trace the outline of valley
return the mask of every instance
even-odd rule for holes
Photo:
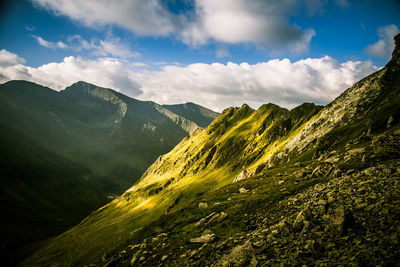
[[[26,81],[11,81],[0,85],[1,116],[0,120],[1,138],[0,166],[2,179],[1,186],[1,204],[6,219],[2,220],[2,255],[11,260],[21,258],[35,249],[36,243],[61,232],[78,223],[91,212],[118,196],[138,180],[140,176],[159,155],[167,152],[183,138],[200,127],[196,122],[203,126],[208,124],[216,117],[217,113],[192,103],[177,105],[166,108],[156,103],[136,100],[109,89],[82,82],[76,83],[60,92]],[[178,115],[167,108],[180,110]]]

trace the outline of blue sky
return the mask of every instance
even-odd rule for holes
[[[113,88],[133,97],[165,103],[193,101],[219,110],[245,101],[256,107],[265,102],[274,102],[290,108],[304,101],[326,104],[353,82],[382,66],[388,61],[393,45],[392,39],[400,24],[400,3],[395,0],[374,1],[350,0],[218,0],[154,0],[140,1],[16,0],[3,2],[0,20],[0,47],[4,63],[0,70],[2,80],[22,78],[38,82],[57,90],[78,79],[84,79],[99,85]],[[301,75],[310,76],[306,82],[299,77],[302,87],[294,88],[284,82],[288,77],[281,76],[297,72]],[[263,81],[263,74],[274,79],[276,83]],[[85,73],[82,77],[76,72]],[[325,77],[329,72],[331,77]]]

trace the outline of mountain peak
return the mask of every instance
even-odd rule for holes
[[[115,91],[111,89],[102,87],[89,83],[83,81],[79,81],[65,88],[61,93],[64,94],[74,97],[77,97],[82,100],[82,97],[87,98],[87,97],[92,98],[101,99],[105,101],[119,102],[118,100],[122,98],[123,99],[125,98],[124,97],[116,91]]]
[[[395,43],[395,47],[392,53],[392,57],[390,61],[387,65],[388,69],[389,68],[393,70],[391,71],[398,72],[400,71],[400,34],[397,34],[394,38]]]
[[[398,57],[400,53],[400,33],[398,34],[394,37],[395,43],[395,48],[393,52],[392,57]]]
[[[79,81],[74,83],[68,87],[66,87],[64,91],[77,91],[79,90],[87,93],[93,91],[93,90],[102,91],[113,91],[112,89],[101,87],[98,86],[84,81]]]

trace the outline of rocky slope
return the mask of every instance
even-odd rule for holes
[[[0,185],[0,206],[4,212],[0,234],[3,257],[17,260],[23,258],[22,254],[12,257],[21,250],[25,251],[25,246],[60,232],[76,224],[91,212],[105,204],[131,186],[158,156],[168,151],[183,138],[199,127],[196,122],[186,118],[184,112],[178,115],[156,103],[136,100],[109,89],[82,82],[76,83],[60,92],[27,81],[11,81],[0,85],[0,130],[1,134],[0,147],[0,171],[2,179]],[[216,113],[196,105],[199,110],[209,111],[203,114],[198,114],[199,123],[209,123],[216,117]]]
[[[361,80],[324,108],[310,104],[304,104],[290,111],[271,104],[265,105],[255,111],[247,106],[227,109],[206,129],[196,131],[177,145],[171,152],[158,158],[137,183],[118,198],[89,216],[77,226],[54,239],[23,264],[37,264],[74,265],[91,264],[110,266],[135,265],[201,266],[314,265],[332,266],[337,264],[366,266],[373,265],[392,266],[398,264],[400,257],[399,243],[400,239],[399,179],[400,165],[400,35],[397,35],[392,59],[385,68]]]

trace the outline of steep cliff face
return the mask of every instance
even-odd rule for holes
[[[49,262],[70,265],[90,263],[120,265],[218,265],[323,264],[388,265],[398,262],[400,254],[398,247],[400,220],[399,197],[400,139],[399,108],[400,102],[399,39],[397,35],[393,59],[381,70],[361,80],[324,108],[310,104],[304,104],[290,111],[269,103],[255,110],[247,106],[226,109],[207,129],[196,131],[182,141],[170,152],[158,158],[137,183],[121,196],[88,217],[77,226],[49,242],[46,246],[26,262],[26,264]]]

